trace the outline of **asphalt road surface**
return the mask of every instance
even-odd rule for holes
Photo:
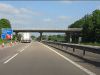
[[[30,43],[25,43],[19,44],[13,47],[9,48],[7,48],[0,50],[0,75],[96,75],[95,73],[74,62],[61,54],[57,52],[53,49],[41,43],[37,42],[34,42]]]

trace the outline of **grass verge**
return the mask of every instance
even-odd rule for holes
[[[82,43],[80,44],[89,45],[96,46],[100,46],[100,43],[95,42],[95,43],[90,42],[88,43]]]

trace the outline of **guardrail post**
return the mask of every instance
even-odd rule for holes
[[[63,49],[63,45],[61,45],[61,49]]]
[[[85,50],[83,50],[83,55],[85,55]]]
[[[73,52],[75,52],[75,48],[73,48]]]
[[[68,49],[68,46],[66,46],[66,49]]]

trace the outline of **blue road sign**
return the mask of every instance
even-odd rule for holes
[[[14,31],[10,28],[2,28],[2,33],[11,35],[13,32]]]
[[[6,34],[1,34],[1,39],[6,39]]]
[[[7,34],[11,35],[13,32],[12,28],[11,30],[10,28],[8,31],[7,29]]]
[[[2,39],[6,39],[6,36],[7,34],[11,36],[12,38],[13,30],[10,28],[2,28],[2,32],[1,37]]]

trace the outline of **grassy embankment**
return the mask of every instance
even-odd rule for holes
[[[100,46],[100,43],[93,43],[89,42],[91,43],[82,43],[80,44],[89,45],[96,46]]]

